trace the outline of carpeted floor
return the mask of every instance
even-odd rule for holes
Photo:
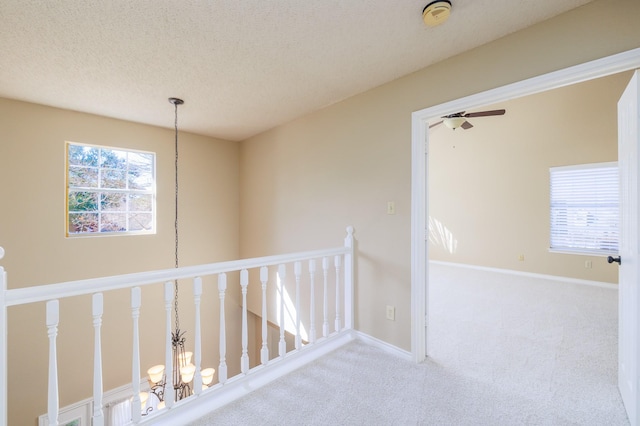
[[[617,388],[617,294],[616,290],[444,266],[431,265],[429,360],[417,365],[360,342],[353,342],[323,358],[191,424],[195,426],[216,425],[622,425],[628,423]]]

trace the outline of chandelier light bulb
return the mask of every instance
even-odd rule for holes
[[[185,383],[190,383],[193,379],[195,372],[195,365],[191,364],[189,364],[180,368],[180,372],[182,380]]]
[[[164,365],[157,365],[148,369],[147,372],[149,379],[152,383],[156,384],[162,381],[164,375],[164,371],[165,369]]]
[[[215,369],[213,368],[206,368],[201,371],[202,381],[203,384],[208,386],[213,380],[214,372],[215,374]]]

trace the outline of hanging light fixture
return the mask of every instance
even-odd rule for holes
[[[173,386],[176,401],[186,398],[192,394],[191,383],[194,377],[196,367],[191,363],[192,353],[185,350],[185,332],[180,330],[178,304],[178,280],[174,280],[174,315],[175,323],[171,338],[173,358],[172,364],[173,368],[173,376],[169,385]],[[178,148],[178,106],[185,103],[182,99],[170,97],[169,102],[174,105],[175,151],[175,219],[174,223],[175,239],[175,268],[179,268],[179,231],[178,210],[179,192],[178,167],[179,163]],[[164,404],[164,393],[167,382],[164,365],[157,365],[152,367],[147,371],[150,390],[159,400],[158,408],[162,408]],[[207,387],[212,382],[215,369],[211,368],[201,370],[203,388]]]

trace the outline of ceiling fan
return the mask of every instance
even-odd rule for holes
[[[429,128],[432,128],[443,123],[449,128],[454,130],[458,128],[458,127],[462,127],[464,130],[472,128],[473,126],[466,118],[470,118],[492,116],[504,115],[506,111],[505,109],[500,109],[498,110],[492,110],[476,112],[466,113],[465,115],[465,111],[460,112],[451,114],[442,117],[440,118],[444,119],[429,126]]]

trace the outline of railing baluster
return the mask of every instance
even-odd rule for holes
[[[283,358],[286,353],[285,328],[284,320],[285,320],[284,310],[285,312],[285,302],[284,295],[285,289],[286,269],[284,264],[280,264],[278,268],[278,277],[280,308],[280,317],[279,319],[280,325],[279,356]]]
[[[56,340],[58,331],[59,317],[59,300],[52,300],[46,303],[46,323],[48,331],[49,343],[49,363],[48,386],[48,413],[49,425],[54,426],[58,426],[59,397],[58,392],[57,352],[56,345]]]
[[[353,235],[354,229],[351,225],[347,229],[347,237],[345,237],[344,246],[350,251],[345,255],[344,268],[344,288],[345,328],[349,329],[353,329],[354,323],[354,312],[353,308],[354,294],[354,239]]]
[[[294,271],[296,286],[295,308],[296,318],[296,326],[295,349],[298,350],[302,347],[301,340],[301,335],[300,330],[301,326],[300,305],[300,286],[301,272],[302,268],[301,266],[301,262],[294,262]]]
[[[249,369],[248,342],[247,298],[247,289],[249,282],[249,278],[247,269],[242,269],[240,275],[241,279],[242,301],[242,344],[241,367],[241,372],[244,374],[248,373]]]
[[[261,267],[260,272],[260,279],[262,287],[262,338],[261,359],[261,363],[264,365],[268,363],[269,359],[269,353],[267,341],[267,295],[268,267]]]
[[[220,383],[225,383],[227,379],[226,349],[226,336],[225,313],[224,305],[225,299],[225,293],[227,285],[227,277],[225,273],[223,273],[218,276],[218,286],[220,301],[220,334],[219,332],[220,339],[219,346],[220,354],[220,358],[218,378]]]
[[[169,281],[164,284],[164,299],[165,305],[166,327],[165,336],[166,340],[165,347],[165,380],[166,384],[164,390],[164,397],[165,407],[168,409],[173,406],[175,398],[175,390],[173,386],[173,357],[172,334],[172,322],[171,313],[172,303],[174,296],[174,282]]]
[[[335,292],[336,300],[335,299],[336,306],[335,331],[338,332],[341,330],[341,320],[340,297],[340,280],[341,260],[341,256],[336,255],[334,259],[335,270],[336,272]]]
[[[329,262],[327,257],[323,257],[322,261],[323,275],[323,333],[323,337],[327,337],[329,333],[328,310],[328,276]]]
[[[132,378],[133,396],[131,404],[132,418],[133,423],[139,423],[141,419],[140,379],[140,364],[139,341],[139,321],[141,302],[141,290],[138,286],[131,289],[131,307],[133,323],[133,344],[132,367]]]
[[[201,277],[195,277],[193,280],[193,286],[195,310],[195,343],[194,341],[195,360],[194,392],[198,396],[202,391],[201,357],[201,314],[200,310],[202,290],[202,281]]]
[[[104,426],[103,401],[103,387],[101,341],[101,330],[103,310],[103,293],[97,293],[92,296],[92,311],[94,331],[94,367],[93,390],[93,409],[92,424],[95,426]]]
[[[316,339],[315,313],[315,282],[316,262],[315,258],[314,259],[309,260],[310,288],[310,324],[309,339],[310,343],[314,343]]]

